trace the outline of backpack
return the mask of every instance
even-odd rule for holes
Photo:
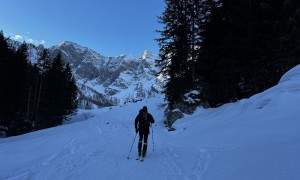
[[[141,114],[139,120],[139,126],[143,126],[150,125],[149,117],[147,113],[146,118],[142,115],[144,114]]]

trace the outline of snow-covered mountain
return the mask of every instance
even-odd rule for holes
[[[106,57],[86,47],[83,47],[73,42],[65,41],[59,45],[50,47],[49,51],[53,58],[60,52],[64,61],[70,63],[74,75],[76,78],[79,89],[79,102],[81,108],[92,108],[123,104],[132,101],[136,101],[153,96],[161,91],[162,83],[156,76],[158,70],[155,66],[155,61],[160,57],[146,50],[139,56],[127,56],[123,54],[115,57]],[[32,62],[36,61],[38,54],[43,48],[39,46],[29,45],[29,57]],[[20,43],[15,41],[10,42],[15,46],[13,47],[18,47]]]
[[[39,52],[41,52],[44,48],[44,46],[42,45],[36,46],[32,44],[28,43],[30,44],[27,44],[28,48],[28,59],[30,62],[35,63],[37,60]],[[10,39],[8,39],[8,43],[13,49],[17,50],[22,43],[21,42]]]
[[[300,113],[299,109],[300,95],[300,66],[297,66],[284,75],[280,80],[279,84],[263,92],[246,99],[241,100],[235,103],[229,103],[214,109],[208,109],[198,108],[193,115],[187,115],[174,123],[176,131],[168,132],[164,125],[163,120],[164,108],[160,105],[164,103],[162,95],[135,103],[128,103],[121,107],[117,106],[110,108],[106,108],[87,110],[80,110],[70,123],[62,126],[38,131],[15,137],[0,139],[0,179],[7,180],[21,180],[25,179],[36,180],[64,179],[81,180],[117,179],[128,180],[151,180],[155,179],[166,180],[298,180],[300,176]],[[137,155],[138,138],[135,138],[134,120],[140,108],[147,105],[156,122],[152,127],[148,140],[148,152],[144,162],[139,162],[134,159]],[[130,148],[133,143],[133,148],[130,155]]]

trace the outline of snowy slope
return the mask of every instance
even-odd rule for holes
[[[163,97],[158,97],[119,107],[88,110],[81,110],[67,125],[0,140],[0,179],[14,180],[29,179],[35,180],[62,179],[87,179],[91,180],[108,179],[144,179],[164,179],[227,180],[298,180],[300,176],[300,113],[299,109],[300,95],[300,65],[283,76],[278,85],[264,92],[238,102],[224,105],[218,108],[205,110],[200,108],[192,115],[187,115],[182,119],[175,122],[176,132],[167,132],[163,125]],[[132,150],[131,159],[127,159],[131,144],[135,136],[133,121],[139,109],[144,105],[148,106],[149,112],[154,116],[157,126],[153,126],[154,133],[150,134],[149,139],[148,155],[144,162],[139,162],[134,159],[137,153],[137,139]],[[152,134],[154,141],[153,147]]]

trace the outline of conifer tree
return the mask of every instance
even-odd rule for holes
[[[75,79],[72,73],[71,67],[70,67],[69,63],[67,63],[65,68],[64,71],[66,86],[65,85],[66,90],[65,99],[65,115],[67,115],[75,113],[78,107],[77,96],[77,88]]]
[[[7,40],[3,35],[3,31],[0,34],[0,52],[1,50],[0,59],[0,83],[4,86],[1,86],[0,97],[0,107],[1,125],[4,125],[8,136],[14,135],[18,135],[30,131],[30,126],[27,120],[26,122],[27,112],[27,106],[28,84],[28,70],[27,51],[27,47],[24,42],[15,53],[8,45]]]
[[[51,68],[51,64],[52,60],[50,55],[48,49],[44,49],[40,52],[39,57],[37,61],[37,67],[39,68],[40,72],[41,75],[45,76],[45,75]]]
[[[186,0],[165,0],[166,8],[163,14],[159,19],[160,23],[164,24],[163,30],[159,30],[161,37],[157,39],[160,46],[160,52],[161,60],[157,61],[157,65],[161,67],[161,73],[167,77],[167,82],[164,88],[165,90],[166,97],[169,103],[169,108],[173,109],[175,105],[182,102],[184,98],[184,94],[194,88],[195,75],[194,70],[196,51],[198,45],[197,41],[199,41],[199,27],[197,26],[200,16],[198,12],[200,8],[198,1]]]
[[[52,60],[49,53],[47,49],[45,49],[40,52],[38,60],[36,65],[39,71],[39,72],[36,77],[35,90],[33,119],[35,123],[35,128],[38,129],[45,127],[49,127],[45,124],[47,124],[49,118],[47,113],[49,113],[50,102],[52,101],[50,95],[49,97],[49,93],[48,84],[49,84],[48,79],[48,74],[50,71],[52,67]]]
[[[26,43],[25,42],[20,45],[20,46],[16,52],[14,60],[14,74],[16,75],[12,81],[15,81],[13,86],[12,89],[14,89],[15,94],[11,94],[11,98],[16,100],[13,101],[16,103],[15,109],[12,111],[15,111],[15,115],[13,118],[13,125],[12,130],[13,128],[14,132],[10,132],[16,135],[23,134],[31,130],[30,124],[31,124],[27,118],[27,111],[29,88],[29,73],[28,52],[28,48]]]
[[[11,67],[11,61],[13,57],[13,53],[11,49],[10,51],[7,41],[7,38],[4,37],[3,31],[1,31],[0,34],[0,82],[1,86],[0,91],[0,123],[1,129],[7,132],[8,128],[10,128],[11,120],[13,113],[11,110],[12,103],[11,103],[9,95],[9,91],[11,90],[9,75]]]
[[[48,122],[46,123],[46,127],[50,127],[54,126],[61,125],[63,121],[64,111],[64,106],[65,108],[64,101],[64,97],[66,89],[65,87],[64,74],[64,65],[62,61],[61,56],[59,53],[53,60],[51,67],[51,68],[47,74],[47,80],[48,82],[47,89],[48,87],[49,111],[45,114],[48,118]]]

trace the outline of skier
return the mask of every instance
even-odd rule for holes
[[[153,117],[149,112],[148,114],[147,108],[145,105],[139,112],[139,113],[135,119],[135,129],[137,134],[139,132],[138,152],[138,159],[140,159],[142,155],[142,161],[145,156],[147,151],[147,142],[148,136],[150,133],[149,129],[150,123],[154,123],[155,122]],[[142,142],[144,139],[144,144],[142,144]],[[143,150],[142,148],[143,145]]]

